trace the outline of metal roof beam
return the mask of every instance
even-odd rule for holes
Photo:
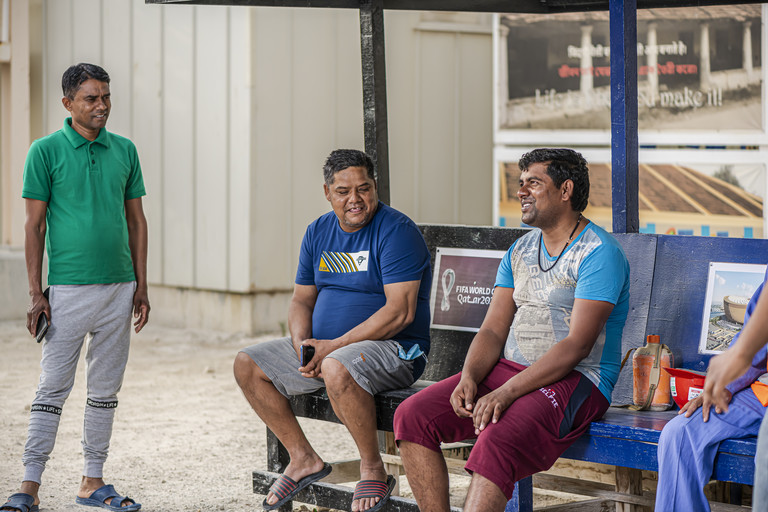
[[[611,0],[381,0],[382,9],[408,10],[489,12],[510,13],[551,13],[585,11],[609,11]],[[362,0],[144,0],[148,4],[188,4],[211,5],[261,6],[333,8],[360,8]],[[711,5],[726,5],[733,2],[722,0],[636,0],[638,9],[669,7],[697,7]],[[739,0],[739,3],[762,3],[758,0]]]

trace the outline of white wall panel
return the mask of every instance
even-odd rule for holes
[[[420,35],[418,49],[420,63],[418,80],[420,88],[416,92],[420,95],[417,114],[419,118],[419,133],[418,162],[419,184],[422,200],[419,205],[417,218],[419,222],[435,223],[459,223],[456,204],[458,194],[457,179],[458,170],[456,159],[457,153],[455,131],[457,127],[457,76],[458,68],[454,58],[456,48],[454,35],[450,33],[434,32],[426,32]]]
[[[102,62],[103,51],[102,38],[103,25],[102,14],[102,0],[75,0],[73,10],[70,14],[73,49],[73,60],[72,64],[80,62],[97,63]]]
[[[163,158],[162,162],[163,182],[163,284],[179,286],[195,286],[194,276],[195,264],[195,196],[195,152],[193,148],[195,120],[194,104],[195,90],[194,25],[194,7],[184,6],[165,6],[163,21],[163,136]]]
[[[100,65],[109,73],[111,79],[110,86],[112,101],[112,107],[109,122],[109,130],[124,136],[129,136],[133,132],[131,123],[132,65],[131,53],[132,49],[131,41],[132,29],[132,7],[130,2],[109,0],[101,0],[102,22],[102,39],[103,43],[101,59],[92,63]]]
[[[330,210],[323,191],[322,165],[329,152],[336,148],[335,121],[341,110],[335,101],[336,74],[335,67],[340,64],[336,58],[336,13],[328,10],[304,10],[294,10],[292,27],[294,45],[293,72],[294,82],[292,102],[294,156],[292,169],[293,181],[292,222],[291,231],[294,247],[292,265],[294,270],[298,263],[298,244],[308,224],[318,216]],[[351,32],[347,35],[349,44],[355,44],[359,39]],[[363,122],[360,115],[358,122]]]
[[[418,136],[420,120],[418,104],[420,97],[420,59],[417,50],[421,33],[413,29],[419,21],[420,13],[386,11],[385,16],[386,57],[387,77],[391,204],[396,208],[418,221],[418,213],[422,200],[420,196],[417,150],[420,143]]]
[[[253,155],[257,144],[254,138],[253,121],[256,117],[254,96],[253,57],[253,27],[256,10],[242,7],[234,7],[229,10],[230,35],[229,40],[230,63],[229,76],[229,134],[228,147],[230,167],[229,196],[229,220],[228,224],[229,240],[228,262],[229,268],[227,289],[242,291],[256,290],[256,284],[251,273],[251,259],[254,252],[254,238],[251,231],[252,220],[254,219],[257,205],[253,199]]]
[[[293,74],[293,21],[292,10],[285,8],[256,9],[253,28],[254,44],[253,48],[255,117],[253,121],[255,151],[254,152],[253,186],[255,209],[252,228],[252,252],[251,256],[252,276],[256,289],[285,288],[291,286],[294,270],[293,259],[295,234],[292,230],[292,218],[293,188],[292,171],[295,156],[302,150],[293,140],[293,89],[295,82]]]
[[[193,151],[195,162],[195,207],[194,215],[195,237],[195,286],[207,289],[227,289],[229,243],[227,226],[229,217],[229,181],[230,177],[228,144],[229,130],[229,54],[228,50],[229,26],[228,8],[219,6],[200,6],[195,9],[195,64],[194,119],[195,125]]]
[[[492,221],[493,204],[497,199],[492,197],[492,124],[488,122],[492,115],[492,91],[490,86],[492,73],[492,43],[490,35],[461,34],[457,36],[457,61],[459,65],[458,82],[458,118],[455,144],[459,149],[457,157],[459,185],[456,207],[458,222],[473,225],[489,225]]]
[[[46,80],[44,91],[44,97],[45,105],[44,110],[45,119],[43,126],[45,135],[61,128],[64,120],[68,115],[61,102],[62,95],[61,78],[63,73],[73,62],[72,40],[73,41],[71,20],[73,12],[73,0],[67,0],[49,1],[46,4],[44,16],[45,30],[44,61],[44,73]]]
[[[132,62],[133,76],[130,103],[132,110],[132,139],[136,146],[140,158],[147,195],[143,200],[144,209],[148,224],[148,280],[152,283],[163,283],[163,247],[164,233],[163,172],[163,138],[162,95],[163,91],[162,72],[162,28],[164,8],[160,6],[146,6],[143,0],[132,0]]]
[[[335,13],[335,52],[333,65],[335,74],[333,87],[335,91],[334,100],[336,113],[333,117],[335,125],[335,148],[364,148],[364,131],[362,123],[362,102],[361,51],[359,37],[359,13],[354,10],[344,10]]]

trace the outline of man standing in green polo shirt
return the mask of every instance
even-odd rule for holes
[[[147,226],[141,199],[145,192],[137,152],[132,142],[105,129],[111,106],[109,76],[103,68],[90,64],[77,64],[67,69],[62,78],[63,105],[71,115],[60,130],[32,143],[26,159],[22,195],[26,202],[25,250],[31,300],[27,317],[27,330],[35,336],[40,315],[45,315],[51,324],[42,346],[41,377],[31,409],[27,442],[22,460],[25,470],[20,492],[12,495],[0,511],[37,512],[41,477],[55,441],[62,407],[72,388],[79,355],[86,338],[87,392],[82,443],[85,465],[76,501],[80,504],[124,511],[140,510],[141,505],[117,492],[103,481],[103,465],[106,460],[115,410],[129,352],[131,315],[135,317],[134,329],[138,333],[147,322],[150,309],[146,283]],[[43,247],[47,249],[49,295],[45,297],[41,284]]]

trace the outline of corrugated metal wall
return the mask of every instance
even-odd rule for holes
[[[150,227],[149,280],[154,285],[238,292],[289,290],[292,286],[300,241],[307,223],[329,209],[322,193],[321,165],[334,147],[363,147],[358,12],[345,10],[145,5],[142,0],[47,0],[43,5],[44,128],[47,133],[60,128],[66,113],[61,104],[60,74],[71,62],[90,61],[103,65],[111,75],[113,107],[108,129],[134,139],[140,153],[148,194],[144,201]],[[443,15],[439,18],[418,12],[387,12],[385,17],[387,60],[392,204],[420,222],[490,224],[492,219],[491,34],[487,15]]]

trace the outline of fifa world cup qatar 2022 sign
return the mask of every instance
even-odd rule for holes
[[[432,328],[478,332],[490,304],[498,268],[505,251],[450,248],[438,247],[436,252],[435,271],[433,275],[433,288],[431,296]]]

